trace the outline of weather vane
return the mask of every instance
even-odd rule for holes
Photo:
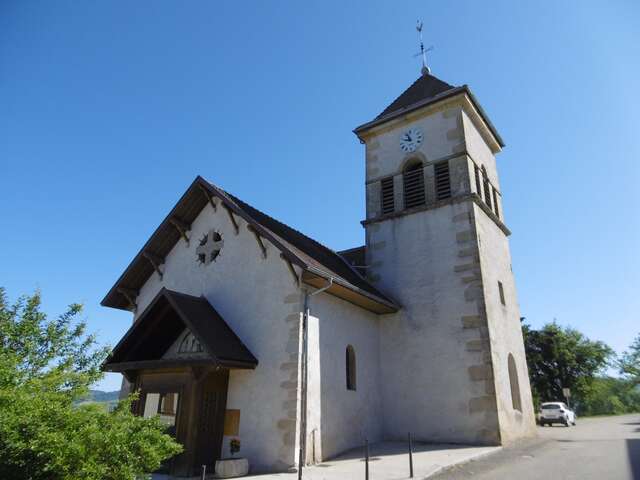
[[[416,29],[417,30],[420,44],[420,52],[414,55],[414,57],[422,56],[422,67],[421,71],[423,75],[430,74],[430,70],[426,62],[426,52],[433,51],[433,45],[426,49],[424,47],[422,35],[423,23],[418,19]]]

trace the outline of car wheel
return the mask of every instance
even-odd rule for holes
[[[565,419],[563,422],[563,424],[565,427],[569,427],[570,425],[569,421]]]

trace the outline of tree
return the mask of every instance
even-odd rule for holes
[[[589,389],[581,403],[580,408],[582,415],[605,415],[629,413],[640,411],[640,392],[631,381],[620,378],[608,377],[596,377],[593,381]]]
[[[523,331],[526,355],[528,364],[533,397],[536,404],[546,401],[557,401],[563,399],[562,387],[570,388],[573,400],[579,405],[586,397],[596,375],[608,365],[613,353],[612,349],[602,342],[589,340],[580,332],[572,328],[562,327],[554,322],[545,325],[541,330],[533,330],[527,325],[523,323]]]
[[[101,378],[100,366],[108,354],[108,348],[98,348],[94,335],[86,335],[86,322],[76,321],[82,306],[74,304],[56,320],[48,320],[46,314],[40,311],[41,302],[40,293],[21,298],[13,305],[8,304],[4,289],[0,288],[0,479],[59,480],[132,480],[159,467],[162,461],[180,452],[182,448],[167,434],[158,419],[146,419],[133,416],[130,407],[133,396],[121,402],[112,413],[93,405],[79,406],[73,405],[88,393],[89,386]]]
[[[640,333],[630,346],[628,350],[624,352],[618,362],[618,366],[621,373],[629,378],[633,382],[636,384],[640,383]]]

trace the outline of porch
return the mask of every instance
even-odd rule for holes
[[[167,432],[183,445],[185,451],[163,465],[162,472],[183,477],[198,474],[204,464],[212,471],[216,460],[220,458],[223,434],[230,369],[254,369],[258,361],[206,299],[162,289],[121,340],[103,366],[103,370],[122,373],[131,386],[131,391],[139,391],[139,398],[132,406],[133,413],[146,417],[158,416],[167,427]]]

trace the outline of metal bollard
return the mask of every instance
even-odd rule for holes
[[[369,480],[369,448],[368,441],[365,437],[365,480]]]
[[[408,435],[409,449],[409,460],[410,478],[414,478],[413,463],[413,458],[412,453],[413,455],[412,440],[411,434],[409,431]]]
[[[206,474],[206,465],[203,464],[202,467],[201,480],[205,480]]]

